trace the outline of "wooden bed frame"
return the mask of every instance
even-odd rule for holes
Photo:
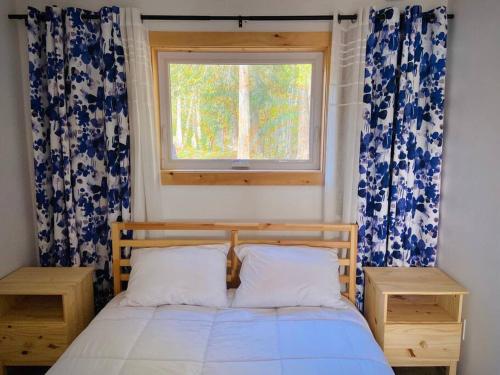
[[[114,222],[112,226],[112,240],[114,291],[115,295],[121,292],[124,284],[129,280],[129,273],[123,267],[130,267],[130,260],[122,257],[121,249],[125,247],[134,248],[160,247],[224,243],[230,243],[231,247],[228,255],[227,268],[227,279],[228,287],[236,287],[239,283],[239,275],[240,263],[234,252],[234,246],[247,243],[291,245],[303,245],[315,247],[324,247],[338,249],[347,249],[348,251],[339,251],[339,268],[341,284],[347,284],[346,292],[342,293],[351,301],[355,303],[357,248],[357,232],[358,228],[356,224],[332,224],[320,223],[316,224],[280,223],[231,223],[223,222],[219,223],[199,222]],[[135,230],[146,231],[225,231],[229,235],[227,239],[217,239],[211,238],[205,239],[197,237],[192,239],[181,238],[141,239],[122,239],[122,232]],[[244,231],[259,232],[265,231],[270,232],[337,232],[341,238],[343,234],[348,233],[348,240],[297,239],[293,238],[287,239],[262,239],[240,238],[240,233]],[[345,257],[341,256],[345,253]]]

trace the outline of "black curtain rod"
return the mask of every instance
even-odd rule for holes
[[[243,21],[316,21],[323,20],[330,21],[334,19],[334,15],[311,15],[289,16],[216,16],[194,15],[141,15],[141,20],[182,20],[205,21],[223,20],[228,21],[239,21],[239,27],[242,27]],[[357,14],[349,14],[345,15],[339,15],[337,19],[339,23],[346,20],[355,21],[357,20]],[[27,20],[27,14],[9,14],[7,18],[18,20]],[[95,19],[99,18],[99,14],[89,14],[85,16],[91,19]],[[454,19],[454,14],[448,14],[448,19]]]

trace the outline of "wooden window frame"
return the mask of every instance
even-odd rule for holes
[[[324,164],[327,104],[331,51],[331,33],[327,32],[189,32],[174,32],[152,31],[149,34],[153,72],[156,126],[161,160],[164,150],[161,140],[160,94],[158,74],[158,52],[227,52],[232,51],[243,52],[247,51],[256,52],[323,52],[323,60],[322,109],[320,131],[320,170],[282,170],[278,171],[272,170],[178,170],[161,169],[161,184],[166,185],[322,185],[324,181]]]

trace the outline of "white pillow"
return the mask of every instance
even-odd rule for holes
[[[340,307],[345,307],[345,303],[341,300],[339,276],[339,267],[337,254],[335,250],[315,247],[248,244],[237,246],[235,250],[238,257],[242,262],[240,277],[241,283],[236,291],[232,307],[262,307],[313,306]]]
[[[229,244],[216,244],[212,245],[184,246],[162,248],[132,249],[131,263],[132,269],[125,297],[121,302],[121,306],[157,306],[167,304],[184,304],[217,307],[227,307],[226,266]]]

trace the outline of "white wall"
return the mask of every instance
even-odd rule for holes
[[[7,14],[14,10],[14,1],[1,1],[0,6],[0,45],[2,49],[0,56],[0,178],[0,278],[22,265],[31,265],[35,263],[34,235],[32,210],[31,183],[28,166],[29,166],[24,118],[21,71],[17,40],[17,28],[7,18]]]
[[[447,0],[319,0],[116,0],[112,1],[108,0],[17,0],[17,10],[20,14],[26,11],[26,4],[40,8],[48,4],[53,4],[63,6],[76,6],[92,10],[96,10],[103,6],[112,4],[125,7],[134,7],[140,9],[142,14],[210,15],[305,15],[332,14],[334,10],[338,10],[342,13],[347,14],[356,13],[359,8],[372,6],[381,7],[394,6],[403,9],[406,4],[422,4],[425,9],[448,3]],[[145,25],[151,30],[200,31],[206,30],[211,31],[326,31],[331,30],[331,21],[269,22],[251,22],[245,23],[243,28],[238,28],[236,21],[211,21],[203,22],[181,21],[145,21]]]
[[[471,292],[465,301],[465,316],[467,322],[460,366],[460,374],[494,375],[500,373],[500,325],[498,321],[500,314],[499,284],[500,256],[500,124],[499,120],[500,98],[500,81],[498,74],[500,55],[500,28],[497,21],[500,16],[500,2],[496,0],[484,0],[479,3],[466,0],[453,0],[452,8],[456,16],[449,33],[446,124],[445,128],[440,240],[438,255],[438,265],[468,288]]]

